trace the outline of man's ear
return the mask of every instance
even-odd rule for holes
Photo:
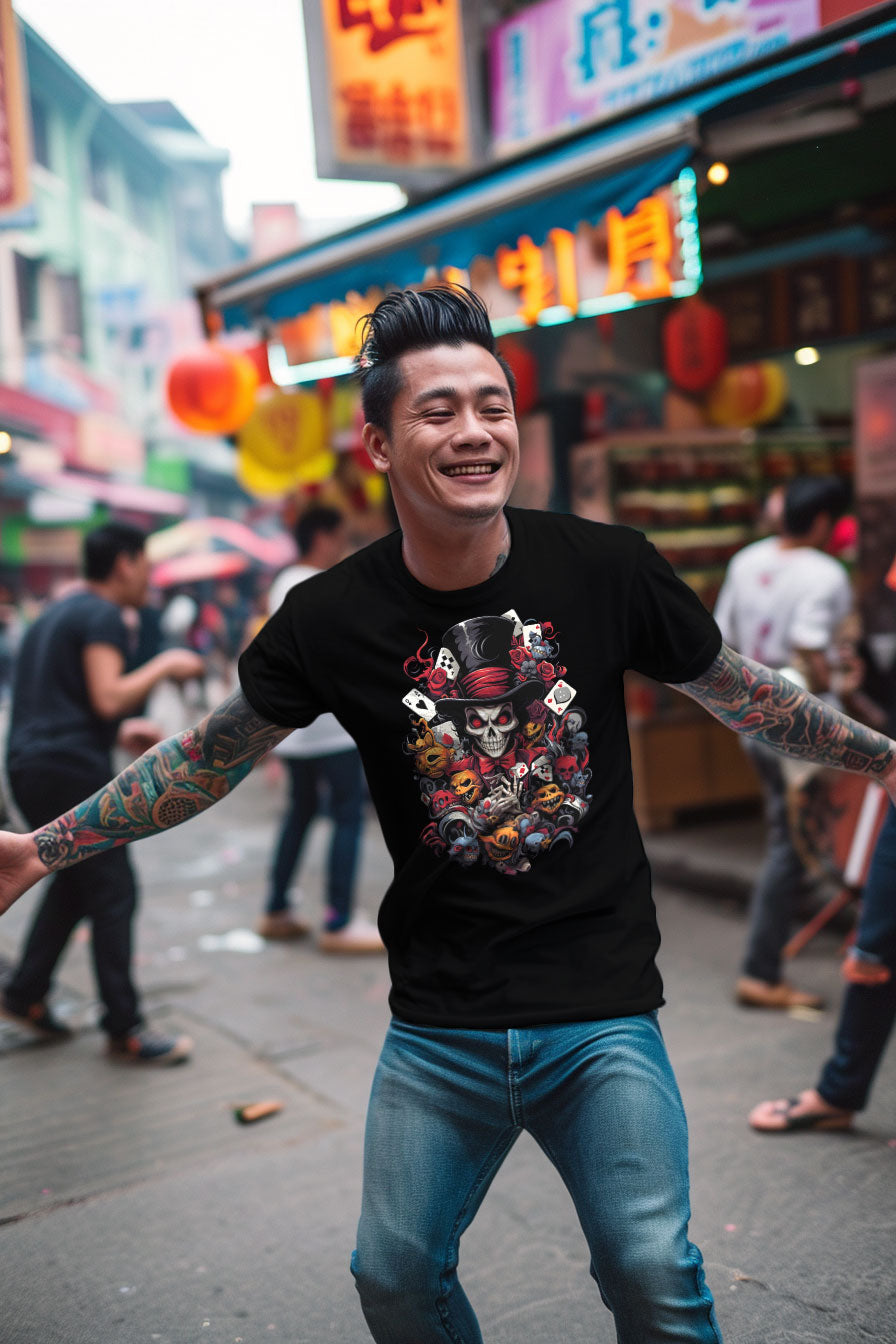
[[[376,470],[384,474],[389,472],[391,464],[388,440],[384,432],[377,426],[369,422],[364,425],[362,432],[362,439],[366,450]]]

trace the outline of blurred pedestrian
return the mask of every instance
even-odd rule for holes
[[[847,983],[835,1036],[834,1052],[825,1063],[814,1088],[805,1089],[788,1098],[762,1102],[750,1112],[749,1123],[756,1131],[774,1133],[820,1129],[851,1130],[855,1114],[866,1107],[873,1081],[896,1020],[896,818],[896,809],[891,804],[877,840],[864,890],[855,944],[844,961],[843,975]]]
[[[838,631],[853,606],[850,585],[844,565],[823,551],[844,504],[844,486],[835,477],[797,478],[786,487],[781,533],[750,544],[732,558],[714,611],[725,643],[772,669],[795,669],[807,689],[841,707],[831,690]],[[747,1006],[774,1009],[802,1006],[821,1007],[819,995],[795,988],[782,976],[782,955],[806,877],[806,869],[793,842],[789,819],[787,779],[782,754],[759,739],[745,737],[741,741],[757,772],[764,796],[766,824],[766,856],[752,892],[746,950],[734,993],[738,1002]]]
[[[26,633],[17,656],[7,750],[7,771],[13,798],[30,826],[40,826],[104,784],[112,770],[111,752],[117,741],[142,751],[159,739],[148,721],[127,717],[140,711],[151,689],[167,677],[181,682],[202,672],[202,660],[192,651],[173,648],[126,672],[133,635],[123,613],[143,606],[149,577],[143,532],[127,524],[110,522],[86,534],[84,545],[84,584],[48,606]],[[118,847],[98,853],[82,866],[55,874],[37,908],[19,961],[0,999],[1,1014],[45,1039],[64,1039],[72,1034],[47,1003],[54,971],[76,926],[85,918],[91,925],[91,950],[110,1054],[144,1063],[175,1063],[189,1056],[191,1041],[154,1032],[145,1025],[131,973],[132,927],[138,895],[126,849]],[[130,804],[138,811],[145,807],[145,800],[135,797]]]
[[[390,483],[401,529],[295,587],[240,659],[241,687],[194,729],[156,748],[69,814],[26,836],[0,835],[0,911],[48,871],[173,824],[225,794],[286,734],[330,710],[356,739],[395,870],[379,919],[390,957],[392,1018],[372,1089],[366,1129],[362,1210],[352,1267],[370,1333],[381,1344],[480,1340],[479,1325],[457,1277],[459,1243],[510,1148],[524,1128],[535,1138],[569,1187],[619,1344],[720,1344],[699,1250],[688,1240],[687,1124],[656,1016],[664,997],[655,959],[659,940],[647,862],[634,816],[623,690],[626,667],[674,684],[729,726],[794,755],[878,778],[896,798],[896,745],[725,646],[709,613],[640,532],[563,515],[506,508],[520,460],[510,372],[498,355],[486,308],[460,285],[389,293],[368,319],[359,359],[367,452]]]
[[[288,771],[290,800],[281,824],[270,874],[267,904],[256,929],[266,939],[294,939],[307,936],[311,926],[296,914],[290,903],[290,885],[301,858],[308,830],[315,818],[325,812],[332,823],[327,869],[326,908],[317,947],[327,953],[361,954],[385,951],[377,927],[363,916],[353,914],[356,875],[362,823],[363,773],[358,748],[332,713],[324,713],[308,727],[296,730],[274,749]],[[344,559],[347,541],[345,521],[341,512],[332,507],[312,506],[299,518],[294,531],[301,561],[284,569],[273,582],[268,601],[269,615],[277,610],[292,588]]]

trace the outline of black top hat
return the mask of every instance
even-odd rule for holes
[[[460,665],[456,681],[457,696],[439,700],[435,706],[441,714],[449,716],[474,704],[491,705],[507,702],[525,704],[544,695],[544,686],[538,679],[531,679],[521,683],[517,679],[517,671],[509,657],[515,625],[512,618],[500,616],[478,616],[454,625],[443,635],[443,646],[449,649]]]

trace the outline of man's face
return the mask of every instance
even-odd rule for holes
[[[148,589],[150,565],[145,550],[133,555],[122,553],[117,557],[115,572],[122,586],[122,591],[126,604],[139,608],[145,603]]]
[[[413,518],[433,524],[450,519],[491,519],[505,506],[519,467],[519,444],[516,420],[507,379],[497,360],[476,343],[459,346],[441,346],[409,353],[399,361],[403,383],[393,405],[391,430],[388,435],[372,426],[365,427],[365,442],[377,468],[388,474],[396,507],[404,523]]]

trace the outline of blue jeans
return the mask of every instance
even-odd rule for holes
[[[747,944],[742,966],[742,974],[773,984],[781,981],[781,955],[788,938],[795,907],[805,875],[805,868],[791,840],[785,782],[781,766],[782,756],[775,750],[748,738],[741,738],[741,745],[756,769],[763,791],[766,826],[765,858],[751,895]]]
[[[836,1034],[834,1052],[823,1068],[817,1089],[826,1101],[845,1110],[858,1111],[865,1106],[875,1074],[896,1019],[896,808],[891,804],[878,837],[863,894],[861,914],[856,934],[856,946],[889,967],[892,976],[886,984],[873,987],[850,984],[845,991]]]
[[[700,1251],[687,1238],[689,1210],[686,1121],[655,1013],[635,1017],[499,1031],[415,1027],[392,1020],[374,1080],[367,1122],[363,1203],[352,1267],[368,1327],[379,1344],[482,1344],[476,1316],[457,1279],[459,1245],[503,1159],[523,1129],[530,1133],[559,1172],[572,1196],[591,1253],[591,1272],[615,1320],[619,1344],[720,1343],[712,1299],[704,1283]]]
[[[273,863],[266,911],[277,914],[289,908],[288,889],[301,855],[309,825],[325,807],[333,825],[328,859],[325,927],[329,932],[344,927],[350,919],[354,895],[354,886],[361,832],[363,780],[360,756],[357,749],[351,748],[337,753],[304,758],[284,757],[290,780],[290,803],[282,822]]]

